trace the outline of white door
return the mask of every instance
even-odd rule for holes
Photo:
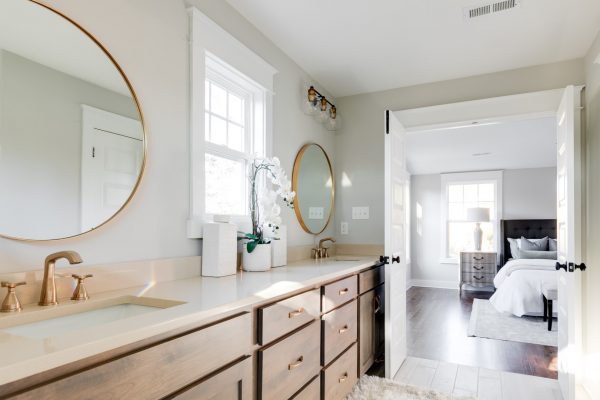
[[[137,183],[143,158],[143,131],[140,121],[87,106],[82,106],[83,113],[82,118],[83,123],[81,175],[81,227],[84,232],[96,227],[113,216],[128,200]]]
[[[566,266],[566,270],[561,268],[558,277],[558,355],[559,382],[564,400],[574,400],[581,349],[581,272],[573,267],[581,263],[582,223],[582,188],[581,139],[580,124],[581,88],[569,86],[565,90],[557,115],[558,128],[557,133],[557,197],[558,263]]]
[[[393,379],[406,357],[407,352],[406,319],[406,222],[408,175],[406,171],[405,152],[405,129],[391,111],[386,111],[385,144],[385,255],[390,259],[385,268],[385,363],[386,377]]]

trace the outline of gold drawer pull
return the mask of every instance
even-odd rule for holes
[[[348,325],[346,325],[342,328],[338,330],[339,334],[342,334],[348,331],[349,330]]]
[[[304,313],[304,309],[302,308],[298,308],[300,309],[290,312],[289,311],[288,318],[290,318],[290,319],[300,315]]]
[[[292,370],[300,366],[303,362],[303,356],[300,356],[297,360],[297,361],[288,365],[288,370]]]
[[[349,376],[347,372],[343,374],[339,379],[339,383],[342,383],[346,381],[348,377]]]
[[[339,293],[340,296],[343,295],[347,294],[349,291],[349,289],[347,288],[345,288],[339,291]]]

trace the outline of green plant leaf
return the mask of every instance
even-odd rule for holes
[[[258,243],[255,241],[249,241],[246,246],[247,246],[247,249],[248,253],[252,253],[256,247]]]

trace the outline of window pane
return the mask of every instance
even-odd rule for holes
[[[246,185],[245,162],[232,160],[206,153],[205,158],[205,172],[206,176],[205,185],[206,212],[210,214],[246,215]]]
[[[449,203],[448,215],[448,219],[451,220],[457,221],[458,220],[464,220],[465,216],[463,206],[461,203],[451,203],[450,205]]]
[[[478,207],[487,208],[490,210],[490,219],[494,220],[495,216],[494,203],[492,202],[480,202]]]
[[[240,151],[244,151],[243,129],[239,126],[230,122],[228,125],[228,147],[234,150]]]
[[[464,188],[464,201],[467,202],[476,203],[478,200],[478,185],[476,184],[471,184],[469,185],[465,185]]]
[[[490,183],[486,184],[480,184],[479,187],[479,201],[492,202],[496,199],[493,198],[495,197],[494,188],[494,184]]]
[[[462,202],[463,200],[463,185],[450,185],[449,188],[449,201],[452,202]]]
[[[205,110],[210,110],[210,85],[211,87],[210,81],[206,80],[205,83]]]
[[[240,97],[233,94],[229,93],[229,114],[228,119],[242,125],[243,125],[243,117],[244,99]]]
[[[227,145],[227,139],[226,124],[225,120],[215,116],[211,116],[210,142],[221,145]]]
[[[206,113],[205,114],[205,139],[206,141],[210,141],[210,114]]]
[[[216,85],[211,84],[211,91],[210,95],[211,99],[210,104],[210,108],[212,112],[221,116],[226,117],[227,115],[227,92],[222,88]]]

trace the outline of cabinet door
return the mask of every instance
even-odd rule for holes
[[[375,346],[375,305],[375,291],[371,290],[363,294],[359,298],[359,375],[363,375],[370,367],[373,364],[375,356],[374,350]]]
[[[374,302],[375,306],[374,313],[374,361],[385,360],[385,300],[385,285],[381,285],[374,289]]]
[[[251,400],[252,392],[252,358],[248,357],[241,361],[194,386],[172,397],[172,399],[179,400]]]

